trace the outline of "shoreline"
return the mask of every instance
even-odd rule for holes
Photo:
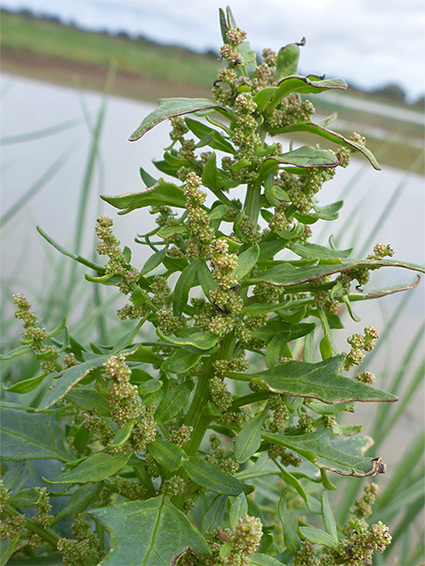
[[[8,74],[58,85],[101,93],[105,91],[108,72],[108,67],[59,57],[45,57],[28,50],[11,49],[2,47],[0,71]],[[139,75],[117,69],[110,95],[142,102],[156,103],[159,98],[175,97],[210,98],[211,94],[210,89],[185,81],[179,82]],[[395,127],[394,132],[394,141],[384,144],[383,137],[374,137],[372,133],[366,134],[368,147],[377,157],[382,166],[387,165],[425,176],[425,158],[424,147],[416,136],[410,138]],[[351,124],[350,131],[362,131],[362,127],[367,128],[366,124],[348,119],[347,123]],[[344,135],[351,135],[342,125],[345,121],[344,108],[338,108],[342,121],[339,130]],[[309,139],[301,134],[292,136],[303,143]],[[381,151],[385,144],[385,152]]]
[[[9,74],[50,83],[92,91],[104,92],[109,68],[88,63],[77,62],[59,57],[43,57],[26,50],[7,49],[3,47],[1,53],[0,71]],[[121,70],[117,70],[110,95],[122,97],[143,102],[157,102],[157,98],[172,97],[200,97],[204,98],[210,96],[210,89],[184,82],[179,83],[137,75]]]

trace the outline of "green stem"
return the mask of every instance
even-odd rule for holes
[[[259,211],[260,213],[260,198],[261,186],[253,185],[248,185],[245,199],[244,208],[245,213],[251,222],[256,226],[258,221]]]

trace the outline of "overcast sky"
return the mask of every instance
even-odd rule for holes
[[[399,84],[412,100],[425,93],[425,6],[422,0],[296,0],[231,0],[230,4],[238,25],[248,32],[248,38],[255,50],[260,51],[264,46],[277,50],[287,43],[298,41],[305,35],[307,43],[302,51],[300,68],[302,72],[338,76],[361,88],[377,88],[389,83]],[[218,23],[218,7],[225,7],[227,1],[211,0],[0,0],[0,7],[15,10],[26,8],[38,14],[56,15],[66,22],[72,21],[84,28],[114,32],[124,31],[135,36],[142,35],[153,40],[169,44],[179,44],[200,51],[211,49],[218,51],[221,41]]]

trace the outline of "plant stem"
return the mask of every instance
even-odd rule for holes
[[[260,210],[260,198],[261,186],[253,185],[248,185],[245,199],[244,208],[245,213],[251,222],[256,226],[258,221],[258,218]]]

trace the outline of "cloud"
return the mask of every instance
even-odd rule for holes
[[[240,26],[247,30],[252,46],[258,51],[267,46],[276,50],[285,44],[307,37],[307,45],[302,51],[301,67],[305,71],[338,75],[361,86],[370,88],[379,83],[398,83],[414,97],[425,92],[425,77],[423,59],[425,48],[424,30],[425,16],[421,0],[410,0],[404,3],[392,0],[357,0],[343,3],[339,0],[298,0],[295,4],[285,0],[248,0],[231,0],[232,10]],[[218,8],[227,4],[220,0],[186,0],[180,3],[173,0],[76,0],[64,2],[57,0],[1,0],[0,6],[16,9],[24,7],[43,13],[56,14],[68,21],[72,20],[82,27],[93,29],[106,29],[112,32],[125,31],[132,35],[143,35],[151,39],[169,44],[181,44],[200,51],[219,48],[221,39],[218,24]]]

